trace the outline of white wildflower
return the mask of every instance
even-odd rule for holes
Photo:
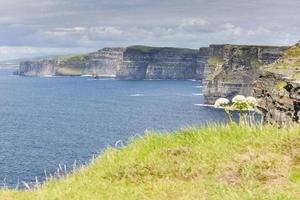
[[[236,95],[232,100],[233,103],[246,103],[246,97],[242,95]]]
[[[258,105],[257,104],[257,99],[254,97],[250,96],[246,98],[247,103],[251,105],[252,106]]]
[[[216,107],[222,107],[227,105],[231,102],[227,99],[225,98],[220,98],[218,99],[217,99],[214,105]]]

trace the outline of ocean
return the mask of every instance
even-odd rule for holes
[[[126,81],[116,80],[112,78],[94,79],[90,77],[30,77],[12,76],[12,69],[0,69],[0,183],[13,188],[19,183],[45,179],[45,175],[53,174],[59,166],[66,166],[67,170],[72,169],[74,162],[78,165],[88,163],[91,158],[110,146],[122,146],[131,138],[143,135],[146,131],[155,130],[159,132],[170,131],[193,125],[204,125],[209,123],[222,122],[225,117],[224,111],[201,105],[203,102],[202,87],[200,82],[192,80],[180,81],[155,80],[135,81]]]

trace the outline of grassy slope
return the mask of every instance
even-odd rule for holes
[[[83,75],[84,67],[84,62],[86,58],[87,55],[85,54],[66,54],[68,55],[63,55],[56,57],[59,59],[61,59],[65,61],[66,62],[66,66],[60,66],[57,71],[59,75],[70,76],[78,76]]]
[[[276,72],[288,75],[292,78],[297,79],[295,80],[300,80],[300,43],[299,43],[286,50],[284,53],[283,57],[276,62],[266,67],[266,70],[274,72]]]
[[[86,59],[84,58],[88,55],[84,54],[66,54],[68,55],[64,55],[58,56],[58,58],[67,60],[70,59],[77,59],[81,60]]]
[[[60,75],[69,76],[79,76],[83,74],[83,70],[82,68],[70,67],[62,67],[57,70]]]
[[[171,134],[162,134],[148,133],[144,137],[135,139],[126,147],[119,149],[108,149],[102,155],[80,170],[59,180],[53,180],[48,182],[35,192],[20,192],[9,190],[1,190],[0,195],[1,200],[39,199],[43,200],[52,199],[62,200],[111,199],[190,199],[223,199],[227,200],[242,199],[300,199],[300,129],[281,130],[273,128],[253,128],[213,126],[207,128],[190,128]]]

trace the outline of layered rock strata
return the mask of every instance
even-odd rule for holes
[[[213,104],[219,97],[231,98],[236,95],[239,94],[247,96],[253,95],[253,89],[255,80],[259,77],[259,68],[264,65],[271,63],[275,61],[282,56],[283,52],[287,47],[252,46],[232,45],[210,45],[209,50],[209,58],[204,70],[204,77],[203,86],[204,100],[206,104]]]
[[[255,88],[254,89],[256,97],[259,99],[259,103],[258,107],[262,112],[265,123],[274,124],[278,125],[282,127],[291,125],[291,124],[300,122],[300,42],[298,44],[286,50],[282,58],[278,60],[274,63],[264,67],[260,73],[260,75],[255,84]]]
[[[67,75],[71,76],[86,75],[109,76],[115,76],[120,67],[122,63],[124,48],[105,48],[95,52],[85,55],[71,55],[59,56],[47,59],[40,60],[36,61],[29,61],[21,62],[19,69],[17,73],[20,75],[29,76],[37,76],[56,75],[60,75],[62,76]]]
[[[139,46],[131,46],[133,47],[128,47],[124,53],[123,64],[120,70],[117,74],[117,77],[124,79],[196,79],[200,79],[202,75],[201,72],[201,65],[198,65],[198,51],[190,49],[170,48],[158,48]]]
[[[49,59],[37,61],[32,61],[22,62],[18,71],[18,74],[28,76],[62,75],[85,75],[108,76],[115,76],[120,79],[132,80],[153,79],[202,79],[204,67],[207,61],[207,52],[204,48],[199,51],[198,50],[178,48],[151,47],[143,46],[132,46],[125,48],[105,48],[93,53],[86,55],[73,55],[61,56]]]

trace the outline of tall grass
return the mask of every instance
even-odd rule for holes
[[[239,199],[300,199],[300,128],[280,129],[259,126],[254,127],[210,125],[206,127],[190,127],[176,132],[159,134],[152,132],[147,132],[143,137],[131,139],[127,146],[118,149],[109,148],[86,166],[67,175],[62,178],[49,180],[34,191],[19,191],[4,189],[0,192],[0,200],[24,200],[31,199],[46,200],[51,199],[60,200],[119,199],[199,199],[226,199],[230,200]]]

